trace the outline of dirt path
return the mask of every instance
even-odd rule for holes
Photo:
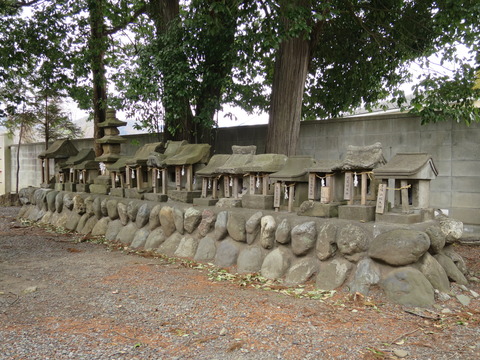
[[[244,286],[227,282],[212,282],[208,276],[208,269],[194,269],[191,263],[135,255],[91,242],[76,242],[78,237],[68,234],[60,234],[37,227],[26,227],[13,219],[20,208],[0,208],[0,359],[393,359],[406,355],[405,359],[480,359],[480,300],[473,300],[469,306],[463,307],[453,298],[428,311],[387,304],[378,291],[370,298],[353,298],[347,294],[339,293],[323,301],[286,296],[277,292],[256,289],[248,283]],[[479,247],[460,246],[459,250],[474,271],[479,272]],[[468,287],[480,293],[478,283]]]

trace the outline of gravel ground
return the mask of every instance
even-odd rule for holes
[[[0,208],[0,359],[394,359],[404,357],[408,359],[480,359],[480,301],[472,298],[470,305],[463,307],[455,298],[439,303],[431,309],[414,309],[388,303],[376,288],[368,299],[339,292],[323,301],[283,295],[274,287],[267,291],[226,281],[210,281],[207,269],[187,261],[141,256],[117,247],[91,242],[78,242],[79,237],[73,234],[63,234],[35,226],[28,226],[15,220],[19,207]],[[465,258],[473,275],[480,275],[479,247],[462,245],[457,249]],[[452,285],[452,295],[466,291]],[[468,286],[479,294],[478,282]]]

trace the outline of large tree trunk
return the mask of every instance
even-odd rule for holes
[[[90,21],[91,33],[89,41],[89,45],[91,57],[90,61],[92,74],[93,88],[93,96],[94,128],[94,140],[100,139],[104,136],[103,129],[97,125],[106,119],[107,95],[106,82],[105,59],[105,53],[107,46],[107,38],[105,34],[104,13],[104,9],[105,5],[104,0],[88,0],[89,20]],[[102,148],[100,144],[95,141],[95,155],[99,157],[102,153]]]
[[[276,59],[274,71],[269,118],[266,146],[266,152],[284,154],[288,156],[296,154],[297,142],[300,130],[301,113],[304,90],[308,69],[310,50],[310,45],[308,40],[302,37],[284,40],[281,44]]]
[[[174,99],[175,103],[174,107],[167,101],[163,101],[165,113],[164,120],[164,141],[171,140],[186,140],[190,142],[194,142],[193,131],[193,116],[189,100],[187,97],[177,95],[178,90],[178,84],[173,84],[168,78],[176,75],[168,68],[172,66],[176,67],[180,61],[187,63],[187,58],[180,53],[178,53],[176,59],[169,63],[162,64],[162,71],[164,78],[164,93],[163,95],[164,99]],[[169,44],[159,40],[170,31],[172,26],[176,26],[175,21],[177,21],[179,16],[179,0],[150,0],[150,4],[149,13],[155,24],[157,38],[159,41],[159,46],[177,46],[180,52],[182,39],[179,37],[174,39],[168,38],[168,42],[174,42]]]

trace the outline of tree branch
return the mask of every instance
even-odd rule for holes
[[[138,9],[128,18],[123,23],[111,28],[104,31],[104,35],[109,36],[107,35],[112,35],[119,31],[124,29],[131,23],[137,19],[141,14],[145,13],[147,9],[147,5],[145,3],[143,6]]]

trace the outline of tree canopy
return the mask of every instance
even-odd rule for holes
[[[0,24],[0,83],[6,88],[27,82],[35,89],[70,95],[84,108],[93,109],[95,123],[103,121],[105,108],[109,105],[126,111],[138,127],[157,132],[161,130],[170,138],[180,138],[195,142],[212,142],[211,129],[216,126],[215,115],[226,103],[239,106],[248,111],[270,111],[267,151],[294,154],[300,121],[339,116],[359,106],[372,106],[387,98],[421,116],[424,123],[448,119],[469,123],[480,120],[479,109],[473,106],[480,94],[476,81],[480,62],[480,4],[475,0],[336,0],[332,1],[296,0],[209,0],[42,0],[6,0],[0,6],[3,20]],[[412,102],[407,104],[401,85],[415,80]],[[454,69],[449,72],[433,70],[430,63],[435,53],[441,66],[449,63]],[[23,101],[18,93],[11,93],[3,103],[12,106]],[[461,44],[470,51],[466,58],[459,57],[457,49]],[[425,72],[412,75],[410,68],[415,64]]]

